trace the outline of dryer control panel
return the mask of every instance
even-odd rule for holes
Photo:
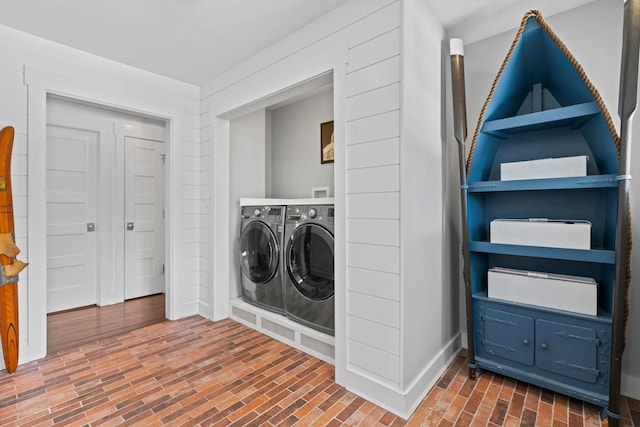
[[[284,206],[271,207],[273,206],[243,206],[242,209],[241,219],[260,219],[278,222],[282,220],[284,216],[285,210]]]

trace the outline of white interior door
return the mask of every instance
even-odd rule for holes
[[[125,192],[125,261],[125,299],[129,299],[164,292],[164,186],[164,142],[131,137],[124,137],[125,159]]]
[[[92,131],[48,125],[47,132],[47,312],[53,312],[81,306],[96,304],[97,286],[96,211],[97,175],[97,156],[98,134]],[[89,224],[94,224],[93,231]]]

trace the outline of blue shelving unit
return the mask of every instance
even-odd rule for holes
[[[467,194],[473,326],[475,349],[475,370],[496,372],[607,408],[611,357],[613,295],[615,283],[615,247],[618,176],[616,138],[606,120],[608,116],[580,73],[535,16],[531,16],[500,78],[484,115],[469,165]],[[488,298],[488,269],[499,267],[595,278],[598,284],[598,314],[594,316]],[[587,220],[592,223],[591,250],[583,250],[499,244],[490,243],[490,222],[502,218],[535,218]],[[587,156],[587,177],[578,177],[507,181],[500,181],[500,167],[502,163],[569,156]]]

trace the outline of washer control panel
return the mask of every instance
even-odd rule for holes
[[[310,220],[333,223],[334,219],[334,207],[332,206],[319,205],[315,206],[294,206],[287,206],[286,218],[289,223],[294,222],[302,222]]]

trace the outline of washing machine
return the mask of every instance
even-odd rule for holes
[[[334,205],[305,205],[303,206],[288,206],[285,224],[284,288],[286,314],[290,319],[334,336],[335,327],[334,284]]]
[[[241,211],[241,226],[239,244],[239,258],[241,269],[241,282],[243,299],[247,302],[274,312],[285,314],[283,290],[282,270],[282,239],[284,230],[285,206],[242,206]]]

